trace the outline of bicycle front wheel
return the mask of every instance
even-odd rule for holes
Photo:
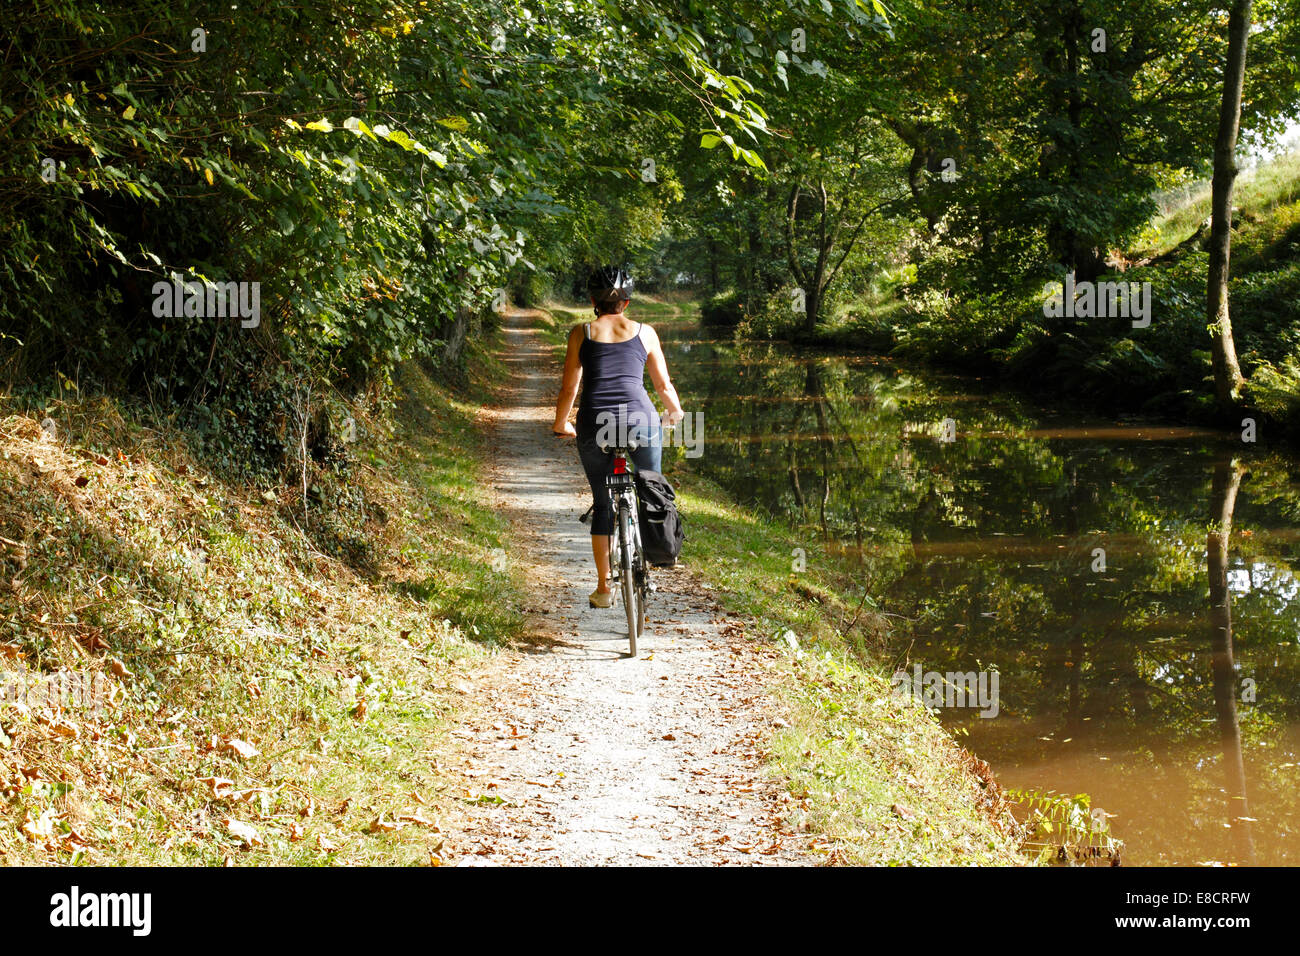
[[[634,573],[633,560],[633,542],[630,510],[624,502],[619,509],[619,555],[622,596],[627,618],[630,654],[634,658],[637,653],[637,642],[642,618],[641,597]]]

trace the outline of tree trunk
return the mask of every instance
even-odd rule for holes
[[[834,241],[828,232],[828,197],[824,181],[819,180],[816,193],[820,203],[820,213],[816,238],[817,258],[810,272],[800,266],[796,247],[795,224],[798,218],[798,203],[802,185],[796,182],[791,191],[787,206],[785,225],[785,241],[788,263],[791,274],[803,292],[805,309],[804,328],[807,333],[814,332],[824,298],[825,287],[828,283],[826,275],[829,254]]]
[[[460,363],[469,330],[471,314],[469,310],[463,306],[458,306],[452,316],[444,325],[442,333],[445,341],[444,356],[447,361],[454,365]]]
[[[1051,182],[1062,176],[1065,185],[1086,190],[1084,117],[1094,108],[1083,95],[1082,51],[1085,46],[1086,15],[1079,0],[1060,3],[1060,41],[1045,50],[1043,64],[1049,74],[1058,75],[1060,89],[1052,93],[1047,105],[1053,120],[1039,156],[1039,176]],[[1098,246],[1093,227],[1080,228],[1080,213],[1068,209],[1054,212],[1047,224],[1047,246],[1053,258],[1080,281],[1093,281],[1106,270],[1105,251]]]
[[[814,287],[805,291],[805,330],[810,333],[815,331],[819,313],[821,308],[821,297],[814,282]]]
[[[1212,189],[1212,220],[1209,252],[1207,318],[1214,331],[1212,354],[1216,396],[1224,405],[1236,404],[1243,381],[1237,359],[1229,313],[1228,283],[1231,236],[1232,195],[1237,171],[1235,153],[1238,136],[1252,0],[1234,0],[1229,16],[1229,41],[1218,130],[1214,153]]]
[[[814,333],[824,300],[827,281],[826,273],[829,256],[834,241],[828,221],[829,215],[829,198],[824,180],[818,180],[818,191],[820,202],[820,214],[817,243],[817,257],[811,277],[811,289],[808,298],[808,310],[806,314],[806,332]]]

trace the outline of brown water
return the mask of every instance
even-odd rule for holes
[[[893,624],[892,648],[899,665],[937,671],[998,671],[1000,712],[983,719],[975,708],[943,708],[939,716],[973,752],[990,762],[1005,787],[1068,795],[1085,794],[1108,813],[1126,864],[1300,863],[1300,582],[1300,461],[1229,434],[1144,421],[1095,420],[985,392],[980,382],[906,372],[881,359],[709,341],[690,323],[660,324],[673,374],[690,410],[705,412],[704,456],[690,462],[749,506],[781,516],[801,529],[790,546],[805,549],[810,567],[829,553],[853,563],[864,588]],[[951,419],[955,440],[945,442],[944,419]]]

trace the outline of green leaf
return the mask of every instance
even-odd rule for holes
[[[366,123],[357,117],[349,117],[344,123],[344,128],[358,135],[365,135],[373,141],[377,141],[377,138]]]

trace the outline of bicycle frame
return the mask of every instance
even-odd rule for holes
[[[621,587],[628,622],[630,651],[632,656],[636,655],[638,638],[643,630],[645,597],[649,589],[648,568],[644,559],[640,537],[639,512],[635,481],[628,467],[630,452],[625,446],[613,449],[613,469],[606,477],[606,486],[616,523],[614,537],[618,546],[610,548],[611,582],[618,582]]]

